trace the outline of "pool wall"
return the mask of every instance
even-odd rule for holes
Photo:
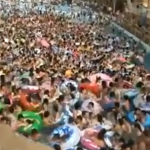
[[[133,38],[134,40],[141,43],[143,48],[148,52],[150,52],[150,46],[144,42],[143,41],[132,34],[117,24],[115,22],[111,21],[111,25],[117,29],[123,31],[123,33],[129,37]]]

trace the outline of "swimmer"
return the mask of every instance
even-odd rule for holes
[[[65,141],[68,137],[70,135],[65,135],[61,136],[58,134],[54,134],[53,138],[51,140],[52,142],[56,142],[61,144],[61,143],[65,142]]]
[[[41,104],[39,103],[37,103],[37,104],[33,102],[33,99],[28,96],[27,97],[26,96],[27,100],[34,109],[40,108]]]
[[[81,116],[77,116],[76,121],[77,126],[81,129],[81,130],[86,128],[87,124],[85,119],[80,115]]]
[[[106,146],[105,142],[104,141],[104,136],[106,132],[106,131],[107,130],[103,129],[100,131],[99,132],[97,135],[98,136],[94,136],[90,138],[94,144],[102,148],[105,148]]]
[[[43,121],[45,126],[49,126],[53,124],[54,120],[50,117],[50,113],[47,111],[46,110],[43,114]]]
[[[118,123],[116,123],[116,125],[114,127],[114,131],[118,132],[120,134],[126,133],[129,134],[131,133],[131,128],[130,124],[126,121],[125,117],[122,117],[118,119]]]
[[[91,122],[90,117],[90,113],[86,111],[84,111],[82,112],[82,116],[84,119],[84,123],[87,128],[89,126]]]
[[[25,127],[24,130],[26,130],[32,126],[33,122],[33,120],[28,119],[24,119],[23,115],[21,114],[18,115],[18,120],[16,128],[17,129],[20,127]]]

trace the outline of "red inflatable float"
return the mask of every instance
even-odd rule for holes
[[[26,110],[32,111],[36,111],[40,108],[36,107],[38,104],[39,103],[33,103],[28,101],[27,97],[29,96],[23,92],[21,92],[20,97],[20,103],[23,109]]]
[[[82,90],[86,90],[91,92],[97,96],[99,96],[101,89],[100,85],[95,83],[82,83],[79,85],[79,89]]]

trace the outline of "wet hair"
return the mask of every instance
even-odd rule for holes
[[[43,100],[43,104],[49,105],[48,104],[48,99],[46,98],[44,99]]]
[[[18,116],[18,120],[23,119],[24,118],[22,114],[19,114]]]
[[[81,147],[77,147],[76,150],[85,150]]]
[[[49,93],[49,90],[45,90],[44,93],[46,95],[50,94]]]
[[[32,97],[28,96],[26,98],[28,102],[31,102],[31,98]]]
[[[45,118],[49,117],[50,114],[49,111],[45,111],[43,115]]]
[[[112,82],[110,82],[109,85],[109,87],[112,87],[110,88],[114,87],[114,83]]]
[[[14,107],[12,105],[10,108],[9,106],[9,111],[10,113],[14,113]]]
[[[123,126],[122,125],[124,124],[123,119],[124,118],[119,118],[118,121],[119,125]]]
[[[145,84],[143,82],[139,81],[136,85],[137,88],[143,88],[141,87]]]
[[[106,131],[107,130],[103,129],[99,131],[97,137],[99,139],[103,139],[106,132]]]
[[[73,117],[69,117],[68,123],[71,123],[69,124],[74,123],[74,118]]]
[[[140,132],[144,132],[143,131],[139,123],[137,121],[134,125],[135,129],[136,127]]]
[[[55,150],[61,150],[61,149],[60,145],[56,144],[53,145],[55,146],[53,146]]]
[[[60,95],[57,99],[60,104],[62,101],[64,101],[65,96],[64,95]]]
[[[83,111],[82,113],[83,117],[86,113],[90,113],[87,111]]]
[[[101,123],[103,120],[103,118],[101,114],[98,114],[97,117],[97,121]]]
[[[141,112],[140,108],[135,108],[135,110],[134,114],[136,114],[137,111],[140,111]]]
[[[32,120],[28,119],[25,121],[29,124],[33,124],[35,122]]]
[[[115,78],[115,82],[118,82],[120,80],[117,78]]]
[[[8,97],[4,97],[4,104],[8,104],[9,106],[10,102],[10,99]]]
[[[150,95],[147,95],[146,97],[146,101],[149,102],[150,102]]]
[[[81,115],[77,116],[77,119],[81,121],[83,120],[81,119],[83,119]]]
[[[55,78],[53,77],[51,77],[51,85],[53,85],[55,81]]]
[[[72,90],[72,92],[75,91],[76,91],[76,89],[74,85],[70,83],[69,82],[68,86],[71,92]]]
[[[125,100],[129,100],[129,97],[126,95],[124,95],[123,99]]]
[[[57,132],[57,134],[55,134],[54,133],[53,138],[58,139],[60,138],[60,136]]]
[[[31,132],[32,137],[33,136],[37,134],[38,133],[37,129],[32,129]]]
[[[103,89],[107,88],[107,82],[106,81],[102,81],[102,87]]]
[[[132,147],[134,144],[135,143],[133,139],[129,139],[127,142],[123,142],[123,144],[121,148],[124,149],[126,149]]]
[[[83,78],[85,79],[81,79],[81,83],[87,83],[85,82],[89,83],[91,81],[87,78]]]
[[[37,72],[35,73],[40,73],[40,69],[38,68],[37,67],[35,71]]]
[[[74,106],[75,111],[76,110],[78,110],[82,107],[81,106],[80,102],[76,102]]]
[[[94,107],[94,103],[93,102],[89,102],[88,106],[89,105],[92,105],[90,106]]]
[[[115,102],[114,104],[115,108],[119,108],[120,107],[120,103],[119,102]]]
[[[72,92],[70,95],[73,100],[75,97],[75,96]]]
[[[96,77],[96,83],[100,81],[101,79],[101,77]]]
[[[115,92],[113,91],[111,91],[109,95],[111,98],[115,98],[116,96]]]

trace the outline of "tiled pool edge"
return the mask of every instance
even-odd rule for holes
[[[120,26],[114,22],[112,21],[110,22],[112,26],[114,26],[120,30],[121,30],[127,35],[130,37],[131,37],[136,41],[140,41],[140,42],[146,50],[148,52],[150,52],[150,46],[144,42],[140,39],[138,38],[134,35]]]

